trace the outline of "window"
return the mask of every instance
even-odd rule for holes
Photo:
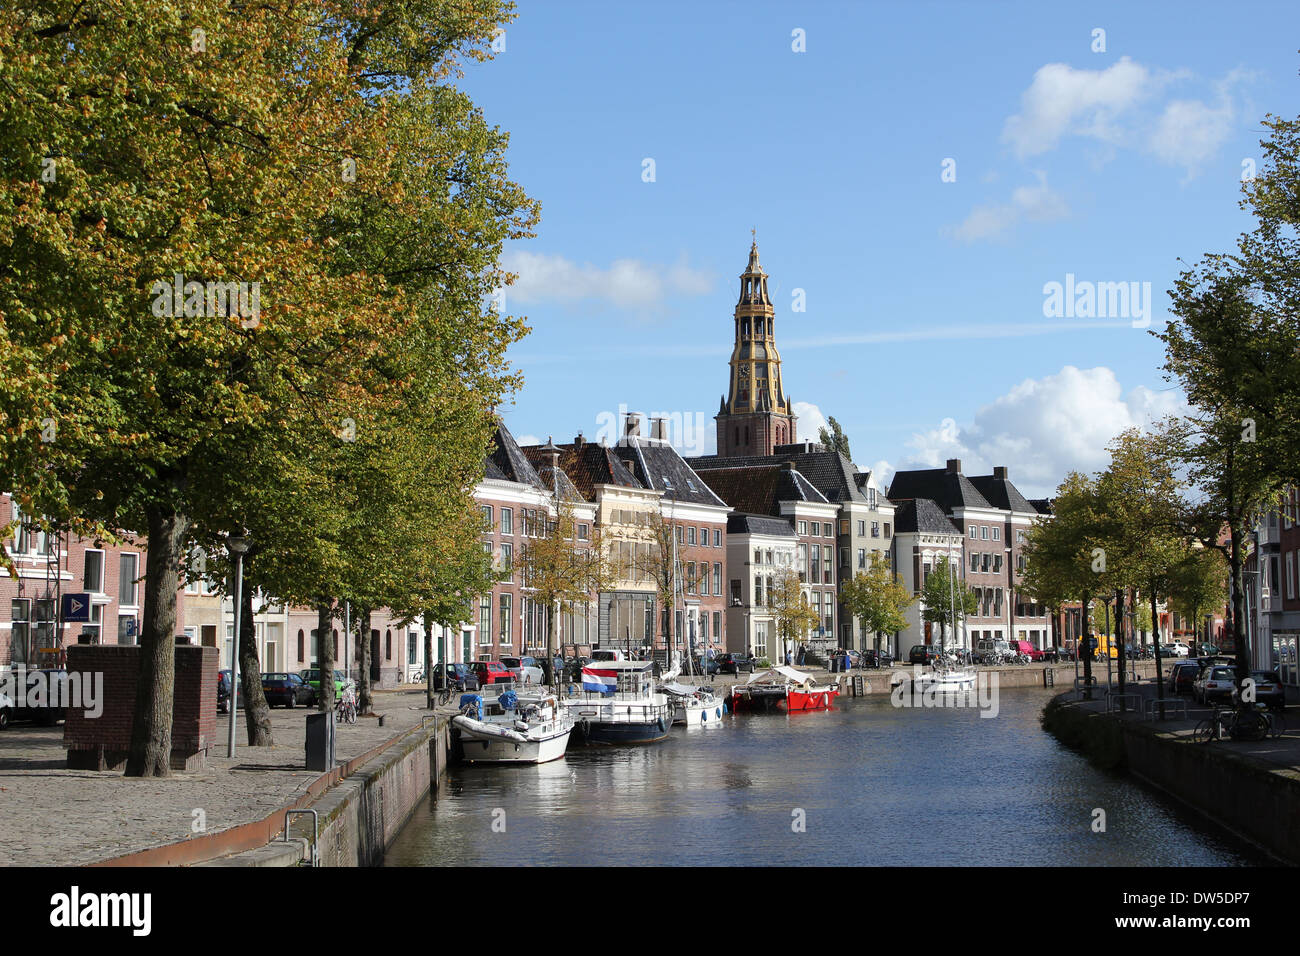
[[[512,613],[512,595],[508,593],[501,593],[499,597],[499,642],[504,648],[512,645],[512,626],[513,622]]]
[[[386,630],[385,637],[385,661],[392,661],[392,635],[391,630]]]
[[[480,645],[491,643],[491,628],[492,604],[490,595],[484,595],[480,601],[479,640]]]
[[[822,550],[824,566],[824,583],[831,584],[833,580],[832,549],[830,546],[823,546]]]
[[[513,535],[513,512],[511,508],[503,507],[500,510],[500,532],[504,535]]]
[[[828,521],[823,523],[823,532],[825,537],[834,537],[835,534],[833,522]]]
[[[697,585],[696,566],[692,561],[686,565],[687,575],[687,594],[695,594],[697,590]]]
[[[802,520],[798,522],[798,534],[803,535],[807,534],[807,522]]]
[[[483,516],[484,529],[487,531],[491,531],[493,527],[493,508],[489,505],[481,506],[481,512]]]
[[[699,542],[702,547],[707,547],[709,543],[709,528],[701,526],[699,530]]]
[[[1018,544],[1023,544],[1025,540],[1025,532],[1022,530],[1018,530],[1016,533],[1016,540]]]
[[[30,601],[26,599],[16,599],[11,602],[11,618],[12,622],[11,641],[11,661],[15,664],[28,662],[31,634],[29,617],[30,611]]]
[[[721,536],[721,529],[714,529],[713,536],[713,547],[722,547]]]
[[[85,552],[83,578],[85,590],[89,592],[102,593],[104,551],[88,550]]]
[[[840,548],[840,563],[841,567],[850,567],[850,550],[847,548]]]
[[[299,629],[297,637],[297,660],[301,663],[305,661],[305,634],[303,629]]]
[[[993,555],[993,571],[998,572],[1002,571],[1003,555],[999,554]]]
[[[119,614],[118,619],[117,644],[122,645],[133,645],[137,643],[138,626],[136,616],[132,614]],[[232,625],[228,630],[234,630]]]
[[[713,565],[713,593],[720,596],[722,593],[721,585],[722,575],[722,564],[716,561]]]
[[[138,561],[139,557],[138,553],[121,553],[119,563],[119,604],[123,606],[132,607],[138,606],[136,597],[137,591]]]
[[[877,497],[877,490],[874,488],[869,488],[868,491],[869,503],[869,507],[873,509],[877,507],[878,498]]]
[[[701,562],[699,565],[699,581],[700,593],[706,596],[710,594],[709,585],[709,566],[707,562]]]
[[[880,537],[880,529],[879,522],[875,521],[871,521],[871,537],[875,538]]]
[[[1023,554],[1019,554],[1017,557],[1017,572],[1023,572],[1025,568],[1025,558]]]
[[[700,630],[699,637],[702,642],[708,642],[709,626],[709,615],[706,613],[702,613],[699,618],[699,626]]]
[[[774,564],[773,553],[771,549],[766,549],[764,557],[764,564],[770,566]]]
[[[513,568],[513,545],[510,543],[503,542],[501,546],[501,566],[502,570],[508,571]]]
[[[972,539],[978,538],[978,527],[972,526],[969,530],[969,534]]]
[[[713,612],[713,628],[714,640],[720,642],[722,637],[722,626],[721,622],[722,618],[721,612]]]
[[[577,527],[578,528],[577,537],[578,535],[578,540],[583,541],[589,540],[589,527],[587,523],[579,523]]]
[[[678,544],[684,544],[684,527],[679,525],[676,528],[676,533]]]
[[[755,548],[753,554],[753,565],[762,565],[762,553],[761,549]]]
[[[922,582],[923,586],[927,580],[931,572],[931,566],[929,562],[924,562],[922,567],[923,569]]]
[[[887,539],[891,537],[891,523],[884,523],[883,528],[883,537]]]
[[[820,536],[820,523],[814,520],[811,524],[811,532],[810,532],[812,536]]]
[[[867,565],[866,560],[866,549],[858,549],[857,554],[857,569],[866,569]]]
[[[866,537],[866,524],[865,520],[859,520],[857,524],[858,524],[858,536],[862,537]]]
[[[412,631],[408,633],[407,662],[408,666],[416,665],[419,661],[419,655],[418,650],[419,640],[417,632]]]
[[[989,538],[989,530],[987,526],[980,526],[980,533],[981,539],[986,540]]]
[[[754,604],[761,606],[763,603],[763,580],[761,575],[755,575],[754,580]]]
[[[809,576],[809,565],[808,546],[801,542],[797,547],[797,568],[801,582],[807,583]]]
[[[731,579],[730,583],[732,603],[737,603],[741,601],[741,581],[738,579]]]
[[[843,535],[849,535],[850,523],[847,519],[841,519],[840,524],[839,533]]]
[[[810,580],[813,582],[818,582],[821,576],[820,567],[820,546],[813,545],[810,550],[811,554],[811,559]]]
[[[696,530],[695,526],[690,526],[687,530],[687,544],[694,546],[696,543]]]
[[[988,552],[981,555],[981,565],[980,570],[987,573],[990,569],[990,560],[991,556]]]
[[[979,555],[973,552],[970,556],[970,570],[973,572],[979,570]]]
[[[1000,528],[995,525],[992,529],[992,540],[1000,540]]]

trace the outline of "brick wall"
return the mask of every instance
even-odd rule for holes
[[[89,718],[82,709],[69,708],[66,715],[64,737],[69,767],[79,769],[118,769],[124,764],[129,747],[140,665],[139,646],[75,645],[67,649],[67,666],[70,676],[77,671],[85,682],[94,674],[102,674],[103,708],[99,718]],[[203,764],[216,741],[216,709],[218,650],[212,647],[176,646],[171,761],[173,769],[192,769]]]

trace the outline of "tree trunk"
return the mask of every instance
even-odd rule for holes
[[[370,713],[372,705],[371,670],[372,657],[371,638],[371,609],[367,607],[359,610],[357,624],[358,628],[357,645],[360,656],[360,671],[358,687],[358,711],[361,715]]]
[[[426,689],[426,707],[431,710],[435,708],[434,696],[433,673],[432,640],[432,632],[433,626],[432,617],[428,612],[423,615],[424,635],[424,669]]]
[[[318,696],[318,704],[320,712],[329,713],[333,712],[335,704],[335,688],[333,674],[335,666],[332,629],[333,607],[329,600],[323,599],[318,606],[318,648],[317,663],[320,673],[320,688]]]
[[[547,627],[546,642],[546,657],[543,663],[544,677],[546,684],[554,689],[558,689],[559,683],[558,677],[554,672],[555,642],[554,619],[554,601],[548,600],[546,604],[547,609],[546,614]]]
[[[1156,679],[1161,688],[1158,693],[1159,698],[1164,696],[1163,685],[1163,667],[1161,651],[1160,634],[1157,612],[1157,605],[1155,591],[1155,582],[1151,581],[1149,600],[1151,608],[1153,640],[1155,655]],[[1164,712],[1163,705],[1161,705],[1161,717],[1163,720]]]
[[[1122,589],[1117,588],[1115,592],[1116,600],[1115,616],[1114,639],[1117,643],[1117,660],[1119,689],[1121,694],[1125,692],[1126,678],[1126,649],[1123,634],[1123,618],[1124,596]],[[1121,707],[1124,702],[1121,698]]]
[[[190,525],[189,516],[172,509],[154,507],[147,510],[148,542],[144,588],[144,611],[140,634],[140,668],[133,719],[129,753],[125,771],[126,776],[149,777],[169,776],[173,709],[177,596],[182,545]]]
[[[1237,522],[1231,522],[1229,527],[1231,544],[1230,561],[1232,580],[1233,630],[1236,652],[1236,675],[1238,687],[1244,684],[1250,673],[1248,640],[1249,624],[1245,612],[1244,571],[1241,553],[1241,533]]]
[[[244,559],[244,573],[241,597],[241,617],[239,641],[239,658],[249,746],[269,747],[274,745],[271,726],[270,709],[262,688],[260,664],[255,637],[255,625],[252,609],[253,588],[248,585],[247,567],[249,560],[247,554]]]
[[[1091,646],[1091,626],[1090,597],[1084,596],[1082,604],[1082,621],[1084,634],[1082,641],[1077,641],[1077,652],[1084,661],[1085,699],[1092,699],[1092,663],[1094,651]]]

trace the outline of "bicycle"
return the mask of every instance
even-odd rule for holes
[[[336,713],[339,720],[346,723],[355,724],[358,718],[356,698],[354,693],[350,687],[346,687],[336,701]]]
[[[1193,731],[1193,741],[1204,743],[1223,739],[1225,733],[1230,739],[1255,742],[1264,740],[1271,735],[1276,737],[1285,731],[1285,721],[1279,716],[1275,723],[1274,715],[1254,709],[1234,710],[1226,708],[1216,708],[1210,718],[1199,721]]]

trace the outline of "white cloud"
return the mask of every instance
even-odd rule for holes
[[[1248,70],[1235,69],[1213,84],[1213,97],[1161,100],[1169,86],[1194,80],[1190,71],[1150,69],[1126,57],[1104,70],[1077,69],[1059,62],[1040,67],[1021,99],[1021,110],[1005,121],[1002,136],[1021,160],[1054,150],[1065,136],[1081,136],[1103,145],[1095,160],[1107,162],[1120,148],[1146,152],[1167,165],[1185,167],[1189,179],[1227,143],[1242,111],[1237,105],[1236,88],[1255,76]]]
[[[1088,136],[1106,142],[1118,142],[1124,135],[1118,125],[1119,117],[1154,92],[1165,79],[1126,57],[1103,70],[1076,69],[1064,63],[1051,63],[1040,68],[1021,98],[1021,111],[1005,120],[1002,137],[1021,158],[1042,154],[1055,148],[1067,132]]]
[[[797,417],[797,440],[818,442],[820,429],[828,426],[827,420],[817,405],[806,402],[795,402],[792,409]]]
[[[522,251],[509,251],[502,257],[502,264],[505,269],[518,275],[516,282],[506,289],[507,303],[512,299],[524,304],[546,301],[601,300],[619,307],[647,307],[657,305],[670,295],[700,296],[709,292],[713,285],[713,277],[704,271],[692,268],[682,259],[670,266],[628,258],[614,260],[606,269],[587,263],[580,265],[560,255]]]
[[[1047,185],[1045,173],[1038,171],[1036,184],[1015,188],[1009,202],[988,204],[975,207],[960,225],[944,227],[943,234],[962,241],[973,241],[1001,236],[1022,220],[1045,222],[1063,218],[1068,215],[1068,207],[1063,197]]]
[[[539,445],[543,444],[538,436],[530,434],[521,435],[516,437],[516,443],[521,446]]]
[[[1110,461],[1105,447],[1125,428],[1145,426],[1166,415],[1179,413],[1184,407],[1180,391],[1157,392],[1140,385],[1125,395],[1113,371],[1105,366],[1083,370],[1068,365],[1058,373],[1039,379],[1027,379],[976,411],[972,422],[960,425],[948,417],[937,428],[914,434],[908,445],[911,450],[899,468],[941,468],[949,458],[961,459],[964,474],[990,474],[994,466],[1007,465],[1012,482],[1028,497],[1050,496],[1069,471],[1094,472],[1104,469]]]

